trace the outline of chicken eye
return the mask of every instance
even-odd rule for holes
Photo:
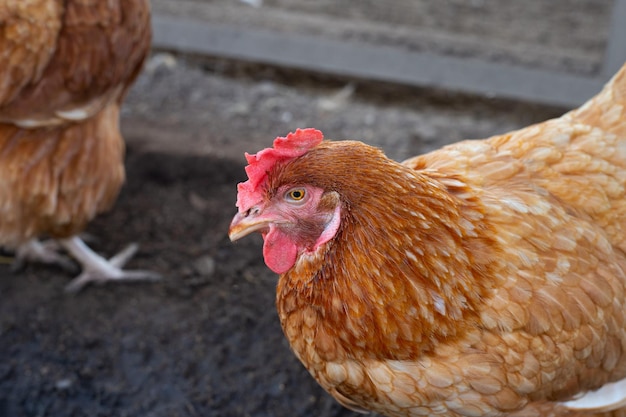
[[[300,188],[294,188],[296,189],[292,189],[287,192],[287,198],[292,201],[297,202],[301,201],[304,199],[305,195],[306,194],[304,189]]]

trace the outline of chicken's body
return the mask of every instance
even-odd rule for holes
[[[357,142],[323,142],[310,131],[301,131],[274,146],[278,149],[293,141],[291,150],[264,165],[269,153],[248,157],[250,181],[240,186],[239,211],[230,228],[234,239],[258,229],[265,235],[264,255],[269,267],[281,274],[277,289],[277,306],[283,329],[296,355],[321,385],[344,405],[356,409],[372,410],[390,416],[447,415],[481,416],[512,415],[573,415],[585,408],[595,411],[613,410],[625,405],[626,389],[621,385],[615,398],[606,398],[603,390],[587,396],[589,403],[567,401],[612,382],[625,383],[626,367],[626,66],[592,102],[557,119],[487,140],[461,142],[399,164],[386,158],[380,151]]]
[[[20,257],[41,235],[61,239],[65,248],[71,253],[77,242],[74,238],[92,218],[112,205],[124,180],[124,143],[119,128],[120,105],[126,91],[139,72],[150,47],[150,13],[148,0],[118,0],[110,1],[86,0],[6,0],[0,4],[0,141],[0,246],[18,250]],[[103,270],[92,269],[91,277],[73,283],[79,286],[92,279],[123,278],[122,270],[112,271],[117,277],[105,277]],[[79,248],[78,258],[93,257]],[[59,259],[47,252],[43,259],[51,261]],[[90,265],[84,265],[83,279],[89,274]]]

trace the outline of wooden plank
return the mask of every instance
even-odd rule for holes
[[[614,0],[614,4],[612,10],[610,28],[608,42],[605,52],[605,57],[602,72],[604,76],[609,77],[616,73],[622,67],[626,61],[626,0]]]
[[[187,19],[164,16],[153,16],[154,47],[158,49],[171,49],[188,53],[211,55],[351,77],[454,90],[467,93],[568,107],[575,107],[596,93],[608,78],[591,78],[477,60],[444,56],[427,53],[408,52],[399,48],[375,46],[365,44],[332,40],[318,37],[295,35],[223,25],[211,25]]]

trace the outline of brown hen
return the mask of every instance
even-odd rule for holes
[[[76,291],[88,282],[112,279],[153,279],[157,274],[142,271],[124,271],[120,269],[137,248],[132,247],[116,256],[109,262],[92,252],[77,236],[90,220],[113,204],[124,180],[124,144],[119,127],[120,104],[129,86],[138,74],[150,48],[150,12],[148,0],[28,0],[6,0],[0,3],[0,144],[0,246],[16,250],[16,263],[31,260],[68,265],[68,260],[58,253],[54,245],[40,243],[37,239],[43,236],[52,237],[83,266],[83,273],[66,288]]]
[[[401,163],[390,160],[379,150],[355,141],[323,142],[321,132],[308,128],[275,140],[274,147],[248,156],[248,181],[239,185],[238,212],[230,226],[232,241],[255,231],[263,233],[265,262],[280,276],[277,288],[277,306],[283,329],[296,355],[321,385],[342,404],[356,410],[372,410],[388,416],[416,416],[581,415],[620,409],[626,401],[626,71],[625,66],[595,99],[560,118],[485,140],[461,142]]]

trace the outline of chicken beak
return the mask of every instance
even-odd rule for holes
[[[268,228],[272,220],[267,218],[261,217],[258,210],[253,209],[242,213],[241,212],[236,214],[231,222],[229,229],[229,239],[233,242],[254,232],[263,230]]]

